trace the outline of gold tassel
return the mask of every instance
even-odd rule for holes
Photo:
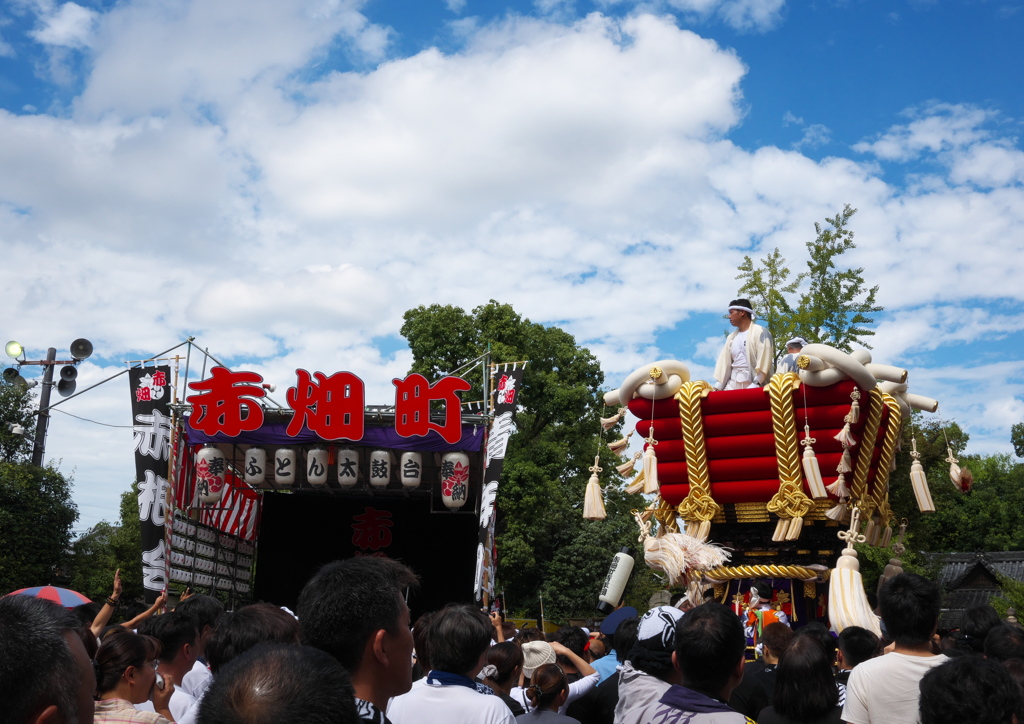
[[[629,445],[629,439],[632,435],[634,431],[630,431],[626,436],[608,444],[609,449],[614,453],[618,455],[621,455]]]
[[[873,517],[868,523],[864,532],[867,543],[872,546],[877,546],[881,532],[881,526]]]
[[[644,491],[645,494],[656,494],[660,492],[657,469],[657,460],[653,444],[648,446],[643,455]]]
[[[817,499],[827,498],[827,492],[824,485],[817,459],[812,446],[817,440],[811,437],[809,425],[805,423],[805,436],[801,443],[804,447],[802,459],[802,466],[806,482],[812,498]]]
[[[617,466],[616,469],[620,475],[625,476],[629,475],[634,470],[636,462],[641,458],[642,453],[638,451],[626,462]]]
[[[594,465],[588,469],[593,473],[590,477],[586,488],[584,504],[583,517],[589,520],[605,520],[606,514],[602,492],[598,475],[603,469],[599,465],[600,458],[596,455]]]
[[[927,481],[925,472],[920,462],[920,454],[916,449],[916,437],[912,442],[912,449],[911,456],[914,460],[911,466],[910,477],[917,504],[921,512],[934,512],[935,508]]]

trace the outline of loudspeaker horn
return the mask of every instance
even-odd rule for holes
[[[78,375],[78,371],[76,367],[72,365],[64,365],[60,371],[60,376],[61,380],[72,381],[76,379]]]
[[[3,370],[3,376],[5,380],[9,383],[14,384],[20,377],[19,370],[15,367],[8,367]]]
[[[93,345],[88,339],[80,338],[74,341],[70,347],[70,351],[73,358],[80,361],[88,358],[93,352]]]
[[[57,390],[60,395],[64,397],[69,397],[74,393],[77,386],[77,381],[62,379],[57,384]]]

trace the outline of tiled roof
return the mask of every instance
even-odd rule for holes
[[[991,552],[928,554],[927,559],[941,564],[937,579],[945,592],[939,626],[941,631],[957,628],[964,610],[973,606],[987,604],[1000,593],[998,588],[988,584],[985,578],[997,580],[1000,575],[1024,582],[1024,550],[1023,551]],[[982,572],[976,571],[980,565]]]

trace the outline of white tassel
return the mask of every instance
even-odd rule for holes
[[[804,517],[795,517],[790,520],[787,534],[786,535],[786,541],[794,541],[798,539],[802,530],[804,522]]]
[[[625,489],[625,492],[629,494],[637,494],[642,493],[644,486],[644,474],[642,470],[630,483]]]
[[[848,473],[852,471],[852,459],[849,448],[844,448],[843,454],[837,471],[843,473]]]
[[[857,388],[855,388],[851,393],[851,397],[852,401],[849,416],[849,422],[852,424],[857,424],[860,416],[860,408],[859,401],[861,394]]]
[[[627,408],[620,408],[618,412],[611,417],[601,418],[601,425],[602,429],[607,430],[615,426],[621,419]]]
[[[879,543],[879,547],[883,548],[887,548],[891,542],[893,531],[891,526],[887,526],[883,531]]]
[[[924,469],[920,462],[920,454],[916,449],[916,437],[913,441],[913,448],[911,454],[914,461],[911,466],[910,477],[917,504],[921,512],[934,512],[935,508]]]
[[[855,446],[857,443],[851,432],[849,419],[847,419],[842,430],[833,438],[845,446],[850,447]]]
[[[649,537],[644,541],[645,561],[650,568],[664,573],[668,578],[670,587],[686,583],[688,578],[694,573],[713,569],[726,563],[730,557],[729,552],[714,544],[704,542],[692,536],[679,533],[665,533],[656,537]]]
[[[858,535],[857,530],[859,526],[859,510],[853,509],[850,530],[838,534],[847,543],[830,577],[828,615],[833,631],[837,633],[850,626],[858,626],[870,630],[877,636],[881,635],[878,618],[872,611],[865,592],[857,558],[857,554],[852,545],[856,542],[864,542],[864,536]]]
[[[947,447],[948,458],[946,458],[946,462],[950,463],[949,475],[951,480],[955,487],[959,490],[961,489],[962,475],[962,470],[958,464],[958,460],[954,457],[951,448]]]
[[[845,500],[839,502],[837,505],[827,511],[825,515],[829,518],[836,521],[841,521],[846,517],[847,511],[847,503]]]
[[[638,451],[626,462],[617,466],[616,469],[620,475],[625,476],[629,475],[634,470],[637,460],[639,460],[642,455],[642,453]]]
[[[614,453],[618,455],[621,455],[629,445],[629,439],[632,435],[634,431],[630,431],[626,436],[618,440],[608,444],[609,449]]]
[[[584,504],[583,517],[589,520],[603,520],[607,517],[603,499],[603,495],[600,485],[598,474],[602,469],[599,465],[599,456],[596,456],[594,466],[588,469],[593,473],[590,477],[586,488]]]
[[[897,463],[894,454],[889,465],[889,472],[891,473],[895,471],[897,467]]]
[[[826,490],[833,495],[839,498],[848,498],[850,495],[850,491],[845,482],[845,478],[844,474],[840,472],[835,481],[827,486]]]
[[[657,460],[653,444],[649,444],[643,455],[644,494],[654,494],[659,493],[660,489],[657,470]]]
[[[887,581],[903,572],[901,557],[905,551],[903,540],[907,525],[905,519],[900,528],[900,532],[896,543],[893,547],[893,556],[885,567],[879,579],[876,591],[880,593],[886,581]],[[888,547],[888,542],[885,542],[883,547]],[[891,536],[891,528],[888,529]]]
[[[811,437],[809,425],[805,423],[805,436],[801,443],[804,447],[802,459],[802,466],[807,486],[812,498],[817,499],[828,498],[820,471],[820,467],[812,446],[817,440]]]

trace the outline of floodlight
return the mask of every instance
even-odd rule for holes
[[[6,354],[11,358],[16,359],[23,354],[23,348],[21,344],[12,340],[7,343],[5,347]]]

